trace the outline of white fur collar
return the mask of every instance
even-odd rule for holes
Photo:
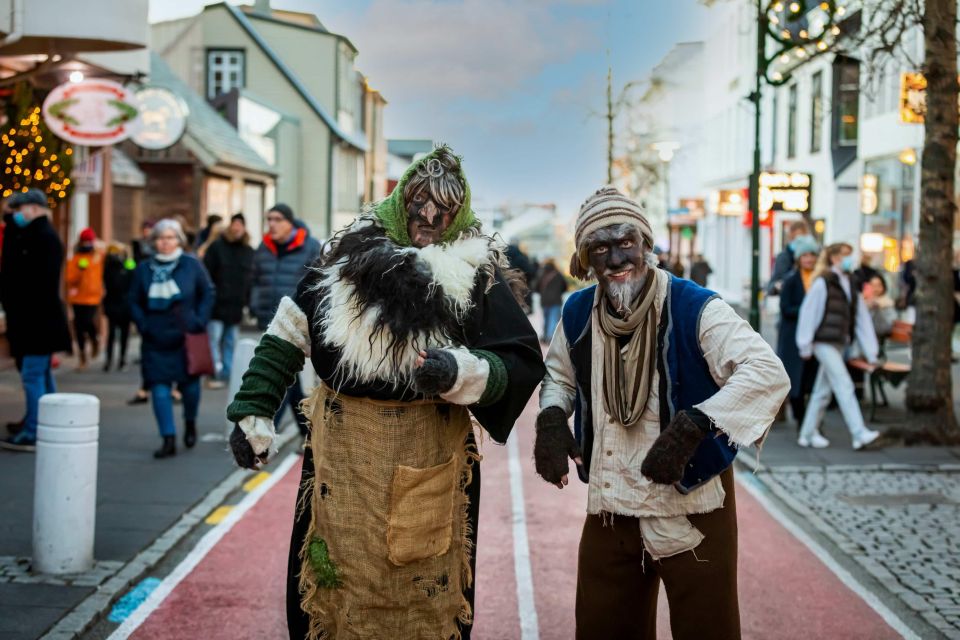
[[[413,333],[397,352],[392,351],[393,335],[387,326],[374,334],[382,308],[378,303],[361,308],[355,286],[340,275],[346,257],[324,270],[320,285],[326,292],[327,304],[321,305],[328,312],[317,320],[325,344],[340,350],[341,358],[337,374],[337,383],[349,379],[362,383],[381,381],[402,388],[410,383],[415,362],[421,349],[453,346],[452,339],[440,330]],[[472,307],[471,297],[479,269],[495,258],[494,248],[486,238],[474,237],[443,245],[432,245],[422,249],[410,248],[398,249],[398,253],[414,252],[429,268],[432,275],[431,286],[442,287],[450,309],[461,321]],[[398,352],[397,362],[392,356]]]

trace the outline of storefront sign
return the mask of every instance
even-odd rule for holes
[[[902,73],[901,78],[900,105],[900,122],[910,124],[918,124],[924,122],[926,110],[926,93],[927,81],[922,73]]]
[[[99,193],[102,191],[103,175],[103,155],[99,152],[95,152],[90,154],[86,159],[74,165],[71,173],[71,177],[76,191],[83,193]]]
[[[747,190],[741,190],[720,190],[712,193],[711,204],[719,216],[741,217],[745,214],[747,201]]]
[[[861,182],[860,199],[861,212],[865,215],[873,215],[877,213],[879,203],[878,190],[879,179],[877,175],[868,173],[863,175]]]
[[[761,212],[767,212],[775,210],[807,214],[810,210],[810,200],[812,179],[809,174],[794,172],[764,172],[760,174],[759,187],[759,208]]]
[[[91,79],[78,82],[68,82],[53,89],[43,103],[42,112],[46,124],[55,135],[74,144],[88,146],[102,146],[116,144],[131,136],[139,126],[139,111],[136,97],[127,89],[114,81],[98,79]]]
[[[142,148],[150,150],[159,150],[167,148],[177,143],[185,131],[188,114],[188,107],[180,97],[168,89],[157,86],[146,86],[137,91],[136,96],[140,106],[141,129],[132,136],[133,142]]]

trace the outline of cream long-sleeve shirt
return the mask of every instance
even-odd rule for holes
[[[589,482],[587,512],[591,514],[605,513],[638,517],[646,548],[654,558],[671,556],[696,547],[703,537],[687,520],[686,515],[709,512],[722,507],[725,495],[719,478],[714,478],[685,496],[670,485],[654,484],[640,473],[640,466],[647,452],[660,433],[659,404],[659,372],[655,373],[650,386],[651,396],[639,423],[628,429],[606,414],[602,393],[604,343],[596,316],[602,294],[598,288],[592,314],[592,362],[591,391],[594,438]],[[737,445],[748,446],[763,440],[789,390],[789,380],[781,363],[769,345],[725,301],[714,299],[707,303],[701,316],[698,339],[710,373],[721,390],[697,406]],[[561,407],[569,417],[573,412],[576,394],[574,371],[569,355],[569,344],[561,323],[554,335],[545,362],[547,370],[540,392],[540,409],[552,406]],[[655,269],[650,272],[658,278],[655,305],[657,316],[661,315],[670,277],[663,271]]]

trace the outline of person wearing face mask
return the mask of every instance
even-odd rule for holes
[[[796,345],[796,334],[799,311],[807,292],[813,283],[819,248],[812,236],[800,236],[791,243],[796,257],[796,267],[783,281],[780,296],[780,322],[777,347],[777,353],[789,375],[791,380],[791,388],[789,400],[794,419],[799,430],[806,412],[806,398],[811,393],[817,370],[816,360],[801,358]]]
[[[845,364],[851,348],[858,345],[863,358],[871,365],[877,364],[879,345],[870,314],[861,294],[852,286],[850,275],[856,267],[852,246],[846,243],[836,243],[826,247],[820,255],[816,277],[800,308],[796,338],[796,342],[801,358],[808,359],[814,356],[820,365],[798,439],[800,447],[826,448],[830,442],[818,431],[831,397],[835,397],[852,439],[853,449],[858,450],[876,440],[880,433],[866,428],[856,395],[855,386]]]
[[[538,339],[518,300],[523,299],[522,274],[510,272],[501,244],[484,234],[470,206],[471,193],[458,157],[445,145],[411,164],[389,196],[331,239],[328,252],[307,271],[293,295],[283,298],[260,343],[227,414],[237,424],[229,440],[239,466],[256,468],[270,456],[276,430],[271,420],[287,388],[309,357],[321,381],[304,405],[310,420],[288,566],[287,615],[289,638],[469,638],[472,629],[476,535],[480,500],[480,468],[473,419],[498,442],[504,443],[544,372]]]
[[[656,267],[651,227],[639,204],[609,185],[594,193],[581,207],[575,230],[576,251],[571,260],[571,274],[580,279],[595,277],[599,283],[569,296],[546,358],[547,373],[542,382],[534,448],[536,473],[561,489],[568,483],[569,459],[574,458],[580,479],[588,484],[586,515],[579,547],[576,604],[576,638],[656,639],[657,598],[662,580],[669,603],[672,638],[679,640],[732,640],[740,637],[737,579],[737,515],[732,462],[738,447],[762,443],[789,389],[789,378],[771,347],[731,307],[712,292]],[[575,434],[567,426],[570,415],[575,415]]]
[[[22,422],[13,423],[15,434],[0,442],[0,446],[11,451],[35,451],[39,401],[42,396],[56,391],[51,365],[52,354],[73,349],[60,289],[64,257],[64,248],[50,221],[51,213],[46,194],[38,189],[32,189],[11,197],[9,204],[12,212],[8,218],[10,227],[6,230],[0,270],[3,276],[0,286],[0,301],[5,311],[10,348],[20,374],[26,400],[26,410]]]
[[[91,347],[91,359],[98,358],[100,341],[97,314],[99,307],[104,295],[103,274],[104,266],[104,256],[96,247],[96,235],[93,229],[85,228],[80,233],[74,254],[68,262],[66,269],[67,302],[71,305],[74,317],[74,329],[78,350],[79,364],[77,369],[82,370],[86,368],[88,361],[86,346],[89,340]]]

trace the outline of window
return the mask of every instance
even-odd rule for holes
[[[778,148],[778,124],[780,101],[780,95],[778,91],[773,92],[772,107],[771,150],[771,165],[775,165],[776,163]]]
[[[860,73],[858,61],[838,56],[834,64],[834,96],[833,123],[834,147],[855,147],[858,139],[859,111],[859,87]]]
[[[213,99],[220,95],[227,93],[236,88],[243,88],[245,83],[245,53],[241,50],[226,50],[212,49],[207,51],[207,63],[206,67],[207,75],[206,89],[207,99]]]
[[[794,84],[789,87],[788,100],[787,129],[787,157],[792,158],[796,156],[797,128],[797,106],[797,85]]]
[[[820,151],[822,144],[823,99],[822,82],[822,71],[818,71],[812,77],[811,102],[811,133],[810,152],[815,153]]]

